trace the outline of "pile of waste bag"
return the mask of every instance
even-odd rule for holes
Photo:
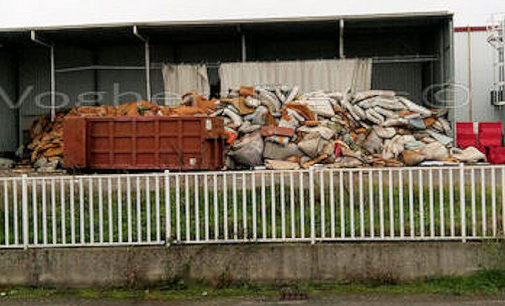
[[[35,168],[55,168],[61,165],[64,147],[63,138],[63,121],[66,116],[102,117],[125,116],[194,116],[203,115],[223,117],[225,122],[226,150],[226,169],[242,169],[263,166],[269,169],[293,169],[306,168],[316,164],[323,164],[329,167],[345,167],[384,166],[391,167],[412,166],[437,163],[474,162],[485,160],[485,156],[473,147],[463,151],[453,148],[452,129],[446,118],[447,110],[426,108],[388,90],[376,90],[354,93],[328,93],[322,92],[300,93],[298,86],[243,86],[229,91],[225,98],[210,100],[193,91],[183,95],[180,105],[173,107],[157,105],[147,101],[132,102],[117,106],[90,106],[76,107],[67,113],[59,113],[53,123],[44,117],[35,122],[30,130],[32,142],[27,146],[31,153],[31,161]]]
[[[452,130],[447,118],[447,109],[429,109],[415,103],[404,97],[396,95],[395,91],[377,90],[354,93],[326,93],[321,91],[301,94],[297,86],[268,86],[244,87],[229,90],[228,96],[220,100],[217,111],[212,115],[225,117],[226,132],[228,136],[227,165],[228,169],[247,168],[264,165],[269,169],[292,169],[305,168],[317,164],[326,164],[330,167],[343,167],[384,166],[391,167],[412,166],[423,164],[448,164],[463,161],[474,162],[485,159],[484,155],[473,150],[462,155],[453,145]]]

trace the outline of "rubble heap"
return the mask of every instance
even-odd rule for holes
[[[51,121],[48,116],[43,116],[33,123],[30,129],[30,134],[31,142],[27,147],[31,154],[30,159],[34,167],[43,171],[50,171],[62,166],[64,148],[63,135],[63,123],[66,116],[99,117],[103,117],[126,116],[130,117],[153,116],[182,115],[208,115],[217,109],[215,105],[217,100],[209,100],[193,92],[183,95],[183,102],[177,107],[172,107],[160,106],[147,101],[143,101],[127,103],[119,106],[89,106],[75,107],[67,113],[58,113],[54,121]]]
[[[67,114],[59,113],[54,123],[43,117],[30,128],[31,142],[28,147],[31,151],[31,162],[38,168],[50,167],[55,168],[60,165],[63,155],[63,121],[66,116],[104,117],[117,116],[186,116],[201,115],[220,116],[224,118],[227,142],[226,155],[226,169],[241,169],[262,166],[271,169],[296,169],[309,167],[316,164],[325,164],[329,167],[342,167],[383,166],[394,167],[419,165],[431,161],[446,163],[457,162],[473,162],[485,160],[485,156],[473,147],[462,152],[452,147],[452,133],[450,125],[446,118],[447,111],[443,109],[427,109],[389,90],[376,90],[354,93],[328,93],[322,92],[300,93],[298,86],[264,86],[250,87],[245,86],[231,90],[225,98],[208,100],[194,92],[185,94],[180,105],[176,107],[161,106],[146,101],[134,102],[118,106],[75,107]]]
[[[296,169],[322,163],[337,167],[388,166],[418,165],[424,161],[434,161],[451,162],[456,160],[450,157],[449,150],[452,146],[452,131],[449,123],[445,118],[447,111],[439,109],[435,110],[428,109],[400,96],[393,91],[373,90],[354,94],[314,92],[302,94],[297,87],[280,86],[243,87],[230,90],[228,97],[222,98],[214,115],[225,117],[226,132],[228,136],[227,165],[230,169],[254,167],[265,164],[267,168],[286,169]]]

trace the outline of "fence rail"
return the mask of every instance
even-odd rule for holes
[[[0,248],[20,248],[88,246],[151,245],[267,242],[372,241],[444,240],[496,239],[502,237],[505,227],[505,167],[499,166],[410,168],[313,169],[296,171],[266,171],[166,173],[151,174],[0,178]]]

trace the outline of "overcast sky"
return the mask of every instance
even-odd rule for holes
[[[21,28],[100,24],[180,21],[214,20],[223,19],[243,19],[277,17],[285,17],[374,14],[437,11],[450,11],[454,13],[455,26],[485,26],[492,13],[505,12],[505,0],[345,0],[187,0],[0,0],[0,28]]]

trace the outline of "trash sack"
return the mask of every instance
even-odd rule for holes
[[[291,110],[295,111],[298,115],[302,116],[306,120],[312,121],[316,119],[314,114],[305,103],[301,103],[297,102],[286,103],[283,107],[287,110]]]
[[[335,115],[332,105],[330,101],[332,99],[328,98],[309,98],[307,99],[303,99],[301,102],[305,104],[314,114],[320,115],[324,117],[331,117]]]
[[[429,136],[422,138],[421,141],[427,144],[434,143],[432,142],[437,142],[437,140],[431,137],[427,137]]]
[[[385,140],[382,155],[383,158],[388,159],[392,159],[396,158],[404,151],[404,147],[405,143],[413,141],[415,141],[415,138],[411,135],[397,135],[391,139]]]
[[[283,114],[281,118],[278,123],[279,128],[280,127],[284,127],[293,128],[295,129],[302,125],[302,122],[306,121],[305,120],[305,119],[295,111],[291,109],[283,109]]]
[[[286,115],[290,118],[292,118],[299,122],[301,124],[306,121],[308,121],[306,118],[296,111],[292,109],[288,108],[286,108]]]
[[[379,125],[383,123],[385,121],[384,117],[375,111],[374,109],[370,108],[365,111],[368,120],[374,123]]]
[[[353,168],[358,167],[363,165],[363,163],[361,160],[354,157],[348,156],[346,156],[342,158],[341,163],[344,167],[349,168]]]
[[[252,125],[258,125],[262,126],[266,123],[269,111],[268,110],[265,106],[260,106],[256,108],[254,113],[246,116],[243,118],[250,121]]]
[[[437,120],[431,125],[431,127],[432,129],[437,131],[441,133],[444,133],[444,128],[441,122]]]
[[[265,141],[270,142],[276,143],[285,146],[283,145],[287,145],[289,142],[290,138],[285,136],[274,135],[265,138]]]
[[[366,114],[364,110],[357,105],[353,105],[352,108],[353,112],[358,116],[360,120],[366,120]]]
[[[374,111],[388,119],[393,118],[398,118],[398,115],[394,112],[390,110],[388,110],[378,106],[373,107],[373,109]]]
[[[279,160],[284,160],[288,158],[293,156],[300,157],[304,156],[303,152],[299,150],[298,145],[294,143],[289,143],[285,146],[275,143],[267,141],[264,145],[263,157],[266,159]]]
[[[286,97],[282,92],[280,87],[276,87],[275,89],[275,93],[277,97],[280,101],[281,103],[285,103]]]
[[[354,108],[352,107],[354,106],[349,103],[347,103],[346,105],[345,103],[345,108],[347,111],[352,117],[352,119],[353,119],[358,122],[361,120],[360,116],[356,113]]]
[[[405,143],[404,146],[405,150],[414,151],[418,150],[424,147],[425,145],[425,143],[416,140]]]
[[[262,128],[262,126],[260,125],[253,125],[248,121],[244,121],[243,123],[238,130],[240,132],[244,134],[248,134],[258,130]]]
[[[317,164],[327,159],[328,157],[328,155],[326,154],[322,154],[317,157],[309,161],[302,164],[302,167],[305,168],[309,168],[316,164]]]
[[[409,119],[408,122],[409,127],[413,129],[423,130],[427,128],[426,127],[424,123],[424,120],[420,119]]]
[[[432,130],[427,130],[427,133],[433,138],[440,142],[446,146],[451,143],[452,143],[453,139],[452,138],[440,133],[436,132]]]
[[[441,143],[437,141],[434,142],[429,144],[428,144],[421,149],[420,152],[421,153],[426,157],[426,160],[430,160],[441,161],[445,160],[449,158],[449,153],[447,148]]]
[[[312,133],[307,135],[306,135],[303,140],[298,143],[298,146],[300,150],[308,156],[312,158],[315,158],[321,154],[325,147],[328,143],[329,142],[325,140],[317,133]]]
[[[373,129],[377,135],[378,136],[381,138],[389,139],[394,137],[396,135],[396,131],[394,128],[388,127],[374,126]]]
[[[452,131],[450,123],[444,118],[439,117],[437,120],[437,122],[439,122],[443,129],[444,134],[450,136],[452,135]]]
[[[331,139],[335,134],[335,132],[333,129],[323,126],[310,127],[306,126],[303,126],[299,128],[298,127],[297,131],[307,133],[317,133],[323,138],[327,140]]]
[[[469,163],[475,163],[480,161],[487,162],[486,155],[484,154],[476,148],[474,147],[467,147],[459,153],[454,153],[453,152],[452,157],[460,161],[460,162]]]
[[[235,142],[228,154],[233,160],[239,164],[250,167],[262,164],[262,156],[264,147],[264,143],[260,133],[259,132],[255,132],[250,134],[247,134]]]
[[[276,95],[262,88],[258,88],[259,96],[260,101],[269,108],[271,112],[279,112],[281,108],[281,104]]]
[[[382,150],[382,146],[383,142],[382,137],[381,139],[373,129],[369,134],[365,140],[363,144],[363,148],[371,154],[380,153]]]
[[[13,160],[6,158],[0,158],[0,168],[5,169],[11,168],[14,167],[15,163]],[[43,156],[41,159],[45,159]]]
[[[396,111],[404,110],[407,108],[402,103],[395,99],[388,99],[380,97],[376,97],[372,99],[371,99],[369,103],[371,108],[372,107],[377,106],[387,110]]]
[[[276,160],[265,160],[265,163],[266,169],[275,170],[296,170],[300,169],[300,165],[298,163],[286,161]]]
[[[409,122],[407,119],[403,118],[398,118],[394,119],[389,119],[383,122],[382,126],[387,127],[398,127],[407,126]]]
[[[428,117],[432,115],[432,112],[428,109],[411,101],[406,98],[402,97],[397,97],[398,101],[399,101],[404,104],[407,109],[413,112],[418,113],[424,116]]]
[[[286,97],[285,102],[286,103],[288,103],[294,100],[297,95],[299,91],[299,87],[298,86],[294,86],[291,90],[288,96]]]
[[[250,114],[254,112],[254,108],[249,107],[246,103],[246,99],[243,97],[240,97],[236,98],[225,98],[220,100],[220,103],[224,105],[228,105],[227,104],[231,105],[237,110],[240,115],[245,115]]]
[[[396,96],[394,91],[386,90],[368,90],[370,91],[365,91],[356,93],[353,98],[353,103],[356,103],[360,101],[378,96],[385,97],[392,97]]]
[[[363,159],[363,155],[361,151],[354,151],[350,148],[344,145],[345,146],[341,146],[341,155],[345,157],[353,157],[361,160]]]
[[[367,109],[372,107],[375,106],[372,102],[371,100],[364,100],[356,104],[358,106],[362,109]]]
[[[243,122],[241,116],[230,110],[230,109],[227,108],[223,110],[223,115],[224,115],[230,118],[233,122],[233,123],[236,127],[240,127],[241,126]]]
[[[251,108],[256,108],[261,105],[261,101],[256,98],[252,97],[253,96],[248,96],[245,100],[245,105]]]
[[[291,128],[296,129],[301,125],[299,121],[293,118],[288,118],[289,120],[282,118],[283,119],[279,120],[278,125],[280,127]]]
[[[417,151],[406,150],[402,152],[402,159],[404,163],[408,166],[415,166],[424,161],[426,158],[423,154]]]
[[[331,101],[332,105],[338,107],[341,105],[341,101],[343,100],[344,96],[344,94],[340,92],[333,92],[328,94],[328,95],[331,99]]]

